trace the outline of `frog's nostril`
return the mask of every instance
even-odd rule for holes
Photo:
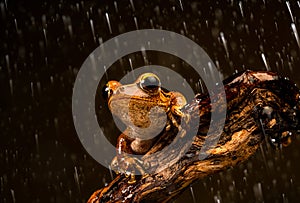
[[[113,91],[108,85],[105,85],[102,89],[102,95],[104,99],[110,99],[108,98],[112,95]]]

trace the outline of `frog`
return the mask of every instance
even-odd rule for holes
[[[139,76],[134,83],[124,85],[114,79],[110,81],[103,87],[103,94],[107,101],[108,107],[111,113],[122,121],[126,125],[126,129],[118,137],[116,146],[117,154],[111,163],[111,169],[119,173],[123,173],[131,177],[130,182],[135,182],[135,177],[130,171],[137,169],[144,175],[146,175],[142,164],[140,160],[126,156],[126,154],[130,154],[143,155],[147,153],[158,139],[161,131],[168,131],[173,128],[182,129],[180,123],[176,120],[183,120],[187,124],[189,116],[181,110],[187,103],[185,96],[179,92],[173,91],[169,91],[161,86],[161,82],[158,76],[153,73],[144,73]]]

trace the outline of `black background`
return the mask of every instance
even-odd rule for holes
[[[102,43],[122,33],[138,29],[154,28],[168,30],[183,34],[198,43],[209,55],[226,78],[235,72],[247,69],[258,70],[266,70],[261,54],[265,55],[268,63],[272,70],[290,78],[300,85],[300,69],[299,48],[291,24],[295,23],[296,28],[300,31],[300,2],[290,1],[291,16],[285,1],[250,0],[246,1],[189,1],[185,0],[155,1],[74,1],[62,0],[36,1],[32,0],[26,1],[1,0],[0,5],[0,137],[0,202],[85,202],[93,192],[112,180],[109,170],[101,166],[88,155],[78,139],[73,124],[71,108],[72,88],[78,71],[89,54]],[[252,158],[239,166],[199,181],[181,195],[175,202],[216,202],[295,202],[299,201],[300,189],[299,163],[300,139],[295,137],[292,144],[281,151],[276,151],[263,145]],[[179,73],[190,79],[193,75],[184,63],[173,57],[157,53],[147,53],[150,63],[171,67]],[[120,79],[127,72],[131,70],[128,58],[132,60],[133,69],[143,65],[140,54],[136,53],[123,58],[110,69],[107,79]],[[113,143],[119,132],[115,129],[105,103],[99,98],[99,110],[104,112],[98,114],[99,123],[110,135]],[[224,34],[229,49],[226,55],[220,32]],[[107,12],[111,25],[111,34],[105,16]],[[95,26],[92,34],[91,22]],[[106,82],[105,77],[100,85]]]

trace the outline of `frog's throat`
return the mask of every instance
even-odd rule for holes
[[[128,126],[124,132],[122,133],[129,137],[135,139],[145,142],[147,141],[152,142],[152,141],[157,139],[163,132],[165,132],[166,127],[164,127],[162,131],[155,136],[154,136],[151,134],[148,135],[148,136],[144,134],[145,135],[141,136],[140,132],[139,132]],[[164,125],[167,126],[167,125],[168,124]]]
[[[133,96],[129,97],[125,96],[127,97],[114,98],[108,101],[108,105],[110,109],[113,102],[117,102],[120,103],[122,101],[127,100],[129,105],[129,103],[134,103],[136,102],[141,103],[142,103],[146,105],[147,103],[150,106],[158,106],[162,107],[171,106],[170,101],[166,100],[162,100],[158,101],[150,98],[144,97],[135,97]],[[168,107],[167,109],[169,109]]]

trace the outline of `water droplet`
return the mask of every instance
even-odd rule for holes
[[[94,28],[94,24],[92,19],[90,19],[90,25],[93,36],[94,41],[96,42],[95,32]]]
[[[11,95],[13,95],[13,83],[12,79],[9,79],[9,83]]]
[[[264,53],[261,53],[261,56],[267,71],[270,71],[271,69],[267,61],[266,57]]]
[[[79,193],[81,192],[79,178],[77,168],[75,165],[74,170],[74,179],[78,189]]]
[[[256,198],[256,200],[261,201],[263,201],[263,195],[261,183],[257,183],[259,184],[255,184],[253,187],[254,194]]]
[[[73,36],[73,32],[72,25],[68,25],[68,32],[69,32],[71,39]]]
[[[105,13],[106,18],[109,30],[110,34],[112,34],[112,30],[109,17],[108,13]]]
[[[6,18],[5,6],[4,3],[1,2],[0,4],[0,8],[3,20],[4,19]]]
[[[242,17],[244,17],[243,7],[242,2],[241,0],[239,3],[239,6]]]
[[[45,13],[43,16],[42,14],[42,22],[43,28],[47,28],[47,21]]]
[[[134,19],[135,24],[137,31],[139,29],[137,19],[135,16]]]
[[[45,28],[43,28],[43,32],[46,48],[47,46],[47,34]]]
[[[15,26],[17,33],[19,29],[18,30],[18,26],[17,19],[14,19]]]
[[[196,203],[195,195],[194,194],[193,188],[194,187],[190,186],[190,190],[192,198],[194,203]]]
[[[229,54],[227,42],[226,40],[223,32],[220,32],[221,41],[225,49],[226,54],[227,58],[229,58]]]
[[[286,5],[288,9],[292,22],[294,22],[294,18],[292,12],[289,1],[286,1]]]
[[[7,0],[4,1],[6,10],[8,10]]]
[[[5,55],[5,59],[7,68],[8,68],[8,72],[10,73],[10,64],[9,55],[7,55],[9,54]]]
[[[133,1],[134,0],[130,0],[130,2],[133,12],[135,12],[135,7]]]
[[[109,164],[109,170],[111,178],[112,181],[114,179],[111,167]]]
[[[299,48],[300,48],[300,42],[298,33],[295,23],[292,23],[291,26],[293,32],[296,40]]]
[[[188,34],[186,23],[187,22],[183,22],[184,29],[186,34]]]
[[[15,193],[13,189],[10,190],[13,202],[14,203],[16,202],[15,195]]]
[[[35,141],[37,154],[39,154],[39,140],[37,132],[34,136],[35,136]]]
[[[181,10],[183,11],[183,5],[181,0],[179,0]]]

